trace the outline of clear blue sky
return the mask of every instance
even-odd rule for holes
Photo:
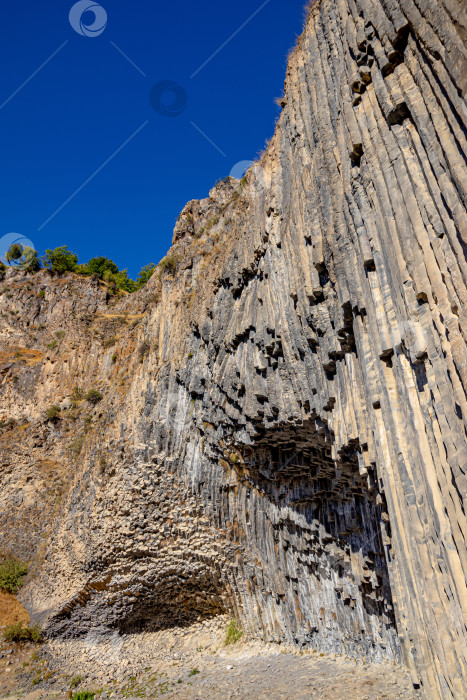
[[[87,2],[77,8],[72,19],[78,31],[71,27],[69,16],[73,0],[16,1],[5,4],[0,27],[0,64],[3,68],[0,90],[0,141],[2,176],[0,192],[0,238],[14,231],[31,239],[38,251],[64,244],[78,253],[81,263],[96,255],[107,255],[134,277],[144,263],[159,262],[169,247],[176,217],[189,199],[205,197],[216,180],[229,174],[236,162],[253,159],[272,135],[279,108],[273,103],[283,88],[287,52],[302,29],[304,0],[238,0],[231,2],[178,0],[174,2],[102,0],[108,24],[101,10],[80,12]],[[176,83],[176,93],[166,88],[168,82]],[[200,70],[196,71],[219,49],[218,53]],[[151,89],[163,81],[166,89]]]

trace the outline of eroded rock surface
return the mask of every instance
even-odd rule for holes
[[[233,612],[251,636],[374,661],[403,661],[411,671],[413,683],[426,698],[466,697],[466,415],[466,120],[465,4],[454,0],[321,0],[312,5],[303,35],[289,61],[282,115],[267,151],[242,182],[229,179],[215,187],[207,200],[189,202],[176,224],[170,265],[154,276],[142,294],[113,303],[101,285],[74,278],[48,279],[46,275],[6,279],[1,304],[24,312],[1,318],[5,353],[19,346],[42,353],[46,339],[38,326],[33,340],[30,325],[64,323],[78,296],[83,314],[73,314],[69,342],[16,368],[15,382],[5,364],[2,403],[34,433],[43,430],[27,460],[55,459],[66,472],[59,508],[47,515],[47,541],[37,558],[37,569],[21,598],[50,635],[80,636],[92,629],[155,630]],[[76,384],[99,387],[104,399],[92,410],[82,401],[64,410],[56,425],[40,428],[43,412],[58,391],[64,402]],[[19,456],[11,461],[3,504],[16,493],[26,459]],[[16,535],[2,521],[2,547],[14,549]],[[47,293],[29,306],[27,284],[37,294],[47,278]],[[73,430],[82,441],[78,456],[68,448]]]

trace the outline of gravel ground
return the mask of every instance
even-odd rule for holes
[[[98,637],[94,634],[79,640],[55,640],[39,647],[17,647],[4,645],[0,652],[0,697],[8,697],[12,700],[63,700],[77,690],[100,691],[95,700],[162,697],[180,700],[295,700],[300,698],[329,700],[342,697],[346,700],[415,699],[409,677],[401,667],[390,664],[368,665],[340,657],[326,656],[311,652],[300,653],[290,648],[241,640],[233,645],[224,645],[228,619],[218,619],[197,624],[190,628],[120,637],[115,633]]]

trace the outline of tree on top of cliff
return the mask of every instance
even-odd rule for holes
[[[29,246],[23,246],[19,243],[15,243],[11,245],[6,254],[5,259],[8,265],[13,267],[17,267],[34,272],[40,269],[40,263],[37,256],[37,251]]]
[[[22,247],[19,243],[15,243],[11,245],[6,254],[6,260],[9,264],[16,261],[21,257],[22,253]]]
[[[78,267],[78,256],[71,251],[69,251],[66,245],[52,249],[47,249],[44,256],[42,258],[42,263],[45,268],[57,273],[63,273],[69,271],[76,272]]]
[[[118,274],[119,270],[118,266],[111,260],[103,256],[99,256],[91,259],[86,263],[82,266],[82,271],[88,274],[97,274],[103,280],[105,273]]]
[[[139,289],[145,285],[150,280],[156,269],[158,265],[152,263],[143,267],[140,271],[136,280],[136,288]]]
[[[47,249],[41,259],[43,267],[58,274],[62,274],[66,272],[73,272],[85,276],[95,275],[99,279],[103,280],[108,283],[110,288],[123,290],[131,293],[140,289],[148,282],[156,268],[156,264],[149,264],[142,268],[135,282],[130,278],[126,269],[122,270],[110,259],[104,256],[92,257],[87,263],[79,264],[77,254],[71,252],[65,244],[54,249]],[[31,248],[24,248],[19,244],[13,244],[7,254],[7,263],[11,260],[17,261],[16,265],[35,272],[41,267],[36,251]]]

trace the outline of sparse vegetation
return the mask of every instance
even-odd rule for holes
[[[0,431],[7,431],[12,429],[16,426],[16,422],[15,419],[11,418],[3,418],[1,419],[0,420]]]
[[[14,594],[22,587],[24,578],[27,573],[27,566],[21,562],[14,558],[9,558],[0,565],[0,590]]]
[[[162,259],[158,266],[159,276],[161,276],[165,273],[172,275],[174,275],[176,271],[178,261],[175,255],[168,255]]]
[[[92,405],[96,405],[101,401],[103,397],[102,393],[97,390],[93,388],[88,391],[84,398],[84,399]]]
[[[80,691],[78,692],[73,694],[71,700],[94,700],[96,693],[91,691]]]
[[[116,294],[118,289],[131,293],[141,289],[149,280],[158,266],[154,263],[146,264],[138,274],[136,281],[130,278],[126,269],[120,270],[117,264],[105,256],[94,257],[84,264],[80,264],[76,253],[68,249],[67,245],[60,246],[54,249],[47,249],[42,257],[38,257],[37,251],[30,247],[15,243],[8,250],[5,257],[8,266],[27,270],[29,272],[36,272],[42,267],[52,272],[60,275],[69,272],[105,281],[108,285],[109,294]],[[4,280],[7,266],[0,262],[0,280]],[[44,298],[46,290],[40,290],[38,297]]]
[[[83,390],[78,386],[75,386],[72,393],[70,397],[73,402],[84,400],[85,395]]]
[[[148,342],[147,341],[143,341],[138,348],[138,353],[139,361],[141,364],[144,360],[144,359],[148,354],[150,350],[150,346]]]
[[[41,639],[41,632],[38,625],[32,626],[34,627],[23,626],[23,622],[19,622],[19,623],[5,627],[2,634],[4,641],[17,643],[28,642],[38,643]]]
[[[71,688],[75,688],[82,682],[83,678],[81,675],[77,675],[73,677],[70,682],[70,686]]]
[[[46,415],[48,420],[55,420],[59,418],[60,416],[61,410],[60,406],[56,405],[52,405],[49,409],[47,409]]]
[[[75,439],[70,445],[70,449],[75,456],[79,456],[83,448],[85,439],[84,436],[79,436],[75,438]]]
[[[229,645],[237,643],[241,638],[243,636],[243,632],[239,626],[236,620],[231,620],[227,628],[225,643],[225,645]]]
[[[151,278],[155,271],[158,265],[152,263],[143,267],[139,273],[135,283],[137,289],[139,289],[146,285]]]
[[[108,348],[114,346],[116,342],[116,337],[114,336],[110,336],[112,337],[106,338],[102,341],[102,344],[104,348]]]
[[[93,258],[83,265],[78,266],[77,271],[80,274],[93,277],[97,279],[101,279],[109,284],[109,291],[111,292],[117,289],[121,289],[128,292],[133,292],[136,288],[136,283],[128,277],[128,270],[119,270],[118,266],[111,260],[103,256]]]
[[[52,349],[56,347],[57,345],[57,341],[55,340],[48,344],[47,343],[47,348]]]
[[[194,676],[200,673],[200,672],[198,668],[193,668],[189,673],[189,677]]]

